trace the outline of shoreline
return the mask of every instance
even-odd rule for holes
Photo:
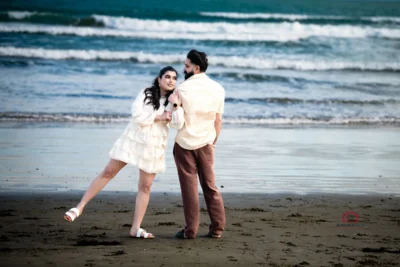
[[[373,122],[369,123],[365,122],[335,123],[276,123],[238,122],[230,122],[225,120],[223,123],[223,127],[230,128],[259,128],[282,129],[300,129],[304,128],[319,129],[354,129],[373,128],[371,129],[380,128],[394,128],[396,129],[400,127],[400,122]],[[124,125],[126,126],[129,122],[129,118],[124,118],[127,120],[119,121],[85,121],[87,120],[79,121],[36,120],[16,120],[0,119],[0,128],[19,128],[28,127],[37,128],[46,127],[65,128],[65,126],[82,126],[86,127],[91,126],[101,126],[114,127]]]
[[[251,196],[258,197],[273,197],[275,198],[291,196],[298,197],[317,197],[340,198],[367,197],[380,198],[400,198],[400,193],[381,193],[373,192],[351,193],[322,192],[313,192],[299,193],[287,191],[275,192],[267,192],[263,193],[259,192],[224,192],[219,188],[220,192],[224,195],[230,196],[243,197]],[[58,196],[62,195],[81,196],[87,191],[85,190],[74,189],[70,190],[46,189],[33,190],[25,189],[11,189],[9,190],[0,190],[0,196],[12,196],[10,197],[19,196],[49,195]],[[136,194],[138,190],[109,190],[105,189],[99,192],[100,195],[111,196],[120,194],[124,195],[129,194]],[[178,191],[169,191],[155,190],[151,189],[151,194],[157,197],[161,195],[180,196],[182,192]],[[199,196],[203,195],[199,184]]]

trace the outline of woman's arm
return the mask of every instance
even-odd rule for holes
[[[171,112],[167,112],[165,111],[162,115],[158,115],[155,117],[154,122],[163,122],[167,123],[171,121]]]
[[[175,128],[179,130],[183,128],[185,120],[184,119],[184,109],[180,106],[172,111],[172,113],[170,125],[173,128]]]
[[[172,112],[172,117],[171,119],[170,126],[179,130],[183,128],[184,124],[184,110],[181,105],[181,101],[178,90],[176,89],[173,94],[170,95],[169,99],[169,103],[166,109],[167,110]],[[173,107],[173,103],[177,105],[177,107]]]
[[[151,104],[144,104],[145,94],[143,89],[138,95],[135,100],[132,104],[131,113],[134,120],[136,124],[138,124],[142,126],[148,126],[154,123],[157,117],[156,112]]]

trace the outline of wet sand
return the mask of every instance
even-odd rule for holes
[[[277,193],[286,192],[295,193],[394,194],[400,192],[400,149],[399,128],[391,127],[299,127],[274,128],[224,125],[216,148],[215,165],[218,186],[222,193],[244,192],[249,193]],[[0,191],[34,191],[38,190],[53,191],[86,190],[92,180],[104,167],[109,160],[108,153],[114,142],[122,132],[126,125],[122,124],[48,123],[11,123],[0,123]],[[156,176],[152,192],[180,192],[176,168],[172,153],[176,131],[171,128],[166,153],[166,172]],[[112,182],[107,185],[106,190],[136,192],[139,171],[136,167],[128,166],[122,170]]]
[[[87,207],[82,216],[72,223],[64,222],[63,215],[66,210],[76,204],[83,192],[72,191],[55,193],[26,193],[0,192],[0,215],[1,219],[0,254],[1,266],[190,266],[367,266],[399,266],[400,248],[400,198],[390,195],[360,195],[356,196],[329,194],[318,195],[272,194],[223,194],[227,216],[227,225],[222,239],[211,239],[200,236],[207,233],[209,220],[203,200],[201,196],[201,223],[198,237],[194,240],[179,240],[172,236],[184,226],[182,202],[179,194],[163,193],[153,193],[142,227],[156,235],[154,240],[133,239],[128,236],[136,194],[123,192],[104,192],[97,196]],[[349,211],[357,212],[359,222],[355,222],[355,217],[346,217],[354,222],[342,222],[342,215]]]

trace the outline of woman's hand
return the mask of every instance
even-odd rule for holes
[[[167,122],[170,122],[172,118],[172,113],[168,111],[166,111],[162,114],[161,118],[163,118],[161,119]]]
[[[166,111],[161,115],[156,116],[155,121],[155,122],[159,122],[168,123],[171,121],[172,117],[172,116],[171,112]]]

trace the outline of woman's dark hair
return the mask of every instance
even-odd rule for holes
[[[154,80],[152,86],[144,90],[145,96],[144,103],[147,104],[152,104],[155,110],[159,109],[160,106],[161,92],[158,80],[158,78],[162,78],[162,77],[166,72],[171,71],[175,72],[178,77],[178,74],[176,70],[172,67],[171,66],[167,66],[160,70],[159,74],[158,75]],[[168,98],[172,93],[174,91],[168,91],[166,95],[166,99],[163,106],[167,106],[168,102]]]
[[[206,53],[195,50],[191,50],[187,55],[187,58],[190,59],[191,63],[192,63],[199,66],[201,72],[206,72],[206,71],[208,67],[208,61]]]

